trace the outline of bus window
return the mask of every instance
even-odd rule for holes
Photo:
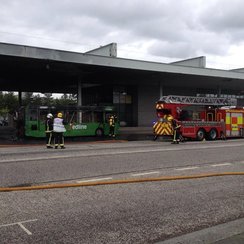
[[[37,121],[38,119],[38,114],[36,109],[34,110],[35,109],[31,109],[29,113],[29,120],[32,121]]]
[[[41,121],[45,121],[46,119],[46,117],[48,113],[48,111],[46,110],[41,109],[39,113],[40,113],[39,116],[40,116],[39,119]]]
[[[109,112],[110,113],[106,113],[105,117],[105,121],[109,121],[109,119],[112,114]]]
[[[77,111],[65,111],[64,116],[64,120],[68,123],[77,123]]]
[[[103,121],[103,112],[101,112],[95,111],[94,114],[94,122],[97,122],[102,123]]]
[[[82,114],[82,121],[83,123],[87,123],[92,122],[92,112],[90,111],[83,111]]]
[[[69,123],[73,123],[76,124],[78,120],[78,115],[77,117],[78,112],[76,111],[72,111],[72,114],[71,112],[70,117],[68,121]]]

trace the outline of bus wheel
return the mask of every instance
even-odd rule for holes
[[[216,129],[211,129],[208,134],[208,138],[211,140],[216,140],[217,137],[217,133]]]
[[[196,138],[198,141],[201,141],[205,139],[205,131],[202,129],[200,129],[197,131]]]
[[[104,135],[104,132],[102,128],[97,128],[99,129],[96,129],[95,135],[99,137],[100,137]]]

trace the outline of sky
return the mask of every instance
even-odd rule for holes
[[[206,56],[207,68],[234,69],[244,67],[244,0],[238,0],[0,0],[0,42],[42,47],[54,49],[73,51],[82,53],[113,42],[117,43],[117,57],[167,63],[200,56]]]

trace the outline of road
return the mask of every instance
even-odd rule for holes
[[[0,192],[0,231],[1,243],[119,243],[154,243],[219,224],[243,218],[244,214],[244,175],[226,176],[184,180],[148,182],[124,184],[92,186],[45,190]],[[0,147],[0,187],[31,186],[35,185],[81,183],[144,178],[155,178],[165,176],[177,176],[229,172],[244,172],[244,139],[236,140],[205,142],[189,142],[178,145],[172,145],[166,142],[139,141],[135,142],[99,143],[78,143],[68,144],[65,150],[46,149],[42,146]]]

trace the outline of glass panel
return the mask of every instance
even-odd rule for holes
[[[99,112],[95,111],[94,114],[94,122],[97,122],[102,123],[103,121],[103,112]]]
[[[32,121],[36,121],[38,119],[37,110],[35,109],[36,110],[31,109],[29,115],[29,120]]]
[[[41,109],[39,113],[40,113],[40,121],[45,121],[46,119],[46,117],[48,113],[48,111],[46,110]]]

